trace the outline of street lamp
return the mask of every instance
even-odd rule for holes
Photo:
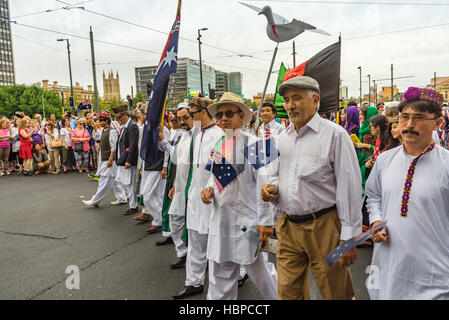
[[[70,50],[70,46],[69,39],[57,39],[58,43],[59,42],[67,41],[68,59],[69,63],[69,68],[70,82],[71,92],[71,96],[74,102],[73,84],[72,79],[71,61]],[[72,108],[75,106],[71,106]]]
[[[369,105],[371,105],[371,90],[370,92],[371,86],[371,82],[370,77],[371,79],[370,75],[367,75],[369,83],[369,87],[368,85],[369,89],[368,96],[369,101]]]
[[[43,115],[43,121],[44,123],[46,122],[45,109],[44,102],[44,98],[45,90],[42,94],[42,99]]]
[[[358,68],[360,75],[360,106],[362,106],[362,73],[361,66],[358,67]]]
[[[201,49],[201,36],[200,32],[208,30],[208,28],[200,28],[202,29],[198,29],[198,37],[197,39],[199,43],[199,53],[200,71],[200,76],[201,92],[204,96],[203,82],[202,71],[202,66]]]

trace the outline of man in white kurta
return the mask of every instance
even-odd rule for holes
[[[386,221],[386,229],[373,237],[375,244],[370,274],[367,284],[371,299],[426,299],[449,299],[449,168],[449,152],[432,139],[432,130],[442,124],[441,112],[422,109],[416,105],[431,104],[426,102],[405,101],[399,107],[401,113],[399,124],[404,140],[403,145],[383,153],[377,159],[366,185],[367,205],[370,216],[370,222],[374,227],[381,221]],[[412,176],[412,184],[406,185],[410,172]],[[416,165],[411,169],[412,161],[416,161]]]
[[[207,260],[206,256],[210,217],[210,208],[201,201],[201,191],[207,186],[210,176],[210,172],[204,169],[209,160],[210,152],[219,138],[223,136],[223,130],[216,125],[207,111],[207,106],[213,103],[211,99],[195,97],[190,104],[190,113],[197,128],[194,132],[196,133],[193,139],[193,150],[190,169],[190,173],[191,179],[187,181],[186,189],[188,193],[186,208],[186,225],[188,232],[188,240],[186,266],[186,275],[185,286],[180,292],[173,296],[174,299],[183,299],[196,294],[202,293],[204,289],[204,282],[207,265]]]
[[[127,201],[125,191],[120,184],[115,181],[115,179],[117,172],[117,167],[115,161],[115,154],[117,150],[118,132],[111,124],[111,119],[109,114],[104,112],[100,112],[100,125],[104,128],[100,145],[103,146],[103,149],[107,148],[107,150],[100,150],[100,162],[97,171],[97,175],[99,176],[97,193],[88,201],[83,201],[84,205],[98,207],[99,204],[109,192],[112,188],[116,197],[117,201],[124,203]],[[108,138],[108,142],[104,140]]]
[[[251,242],[239,227],[245,226],[249,229],[258,230],[261,238],[265,241],[272,233],[273,220],[271,215],[260,209],[262,204],[259,191],[263,183],[260,173],[247,161],[243,160],[244,148],[256,142],[258,138],[242,132],[241,127],[250,121],[252,113],[243,103],[240,97],[232,93],[225,93],[219,102],[208,107],[208,111],[219,121],[220,126],[224,129],[226,136],[219,140],[215,147],[214,158],[219,154],[235,167],[239,173],[232,181],[223,188],[216,180],[222,178],[211,175],[209,185],[202,193],[202,201],[209,204],[212,200],[207,253],[207,258],[209,262],[209,288],[207,298],[209,300],[238,299],[238,281],[240,270],[240,265],[244,265],[250,277],[257,287],[264,298],[272,300],[277,299],[277,277],[271,273],[267,262],[260,253],[256,257],[257,243]],[[214,166],[225,167],[214,162],[211,167],[213,171]]]
[[[192,137],[192,131],[193,121],[186,107],[183,105],[177,110],[177,117],[181,126],[181,130],[184,130],[177,144],[173,146],[164,138],[159,145],[160,150],[168,153],[172,159],[172,161],[176,166],[176,174],[174,182],[174,192],[169,212],[170,216],[170,233],[175,245],[178,260],[171,264],[171,268],[180,268],[185,266],[187,252],[187,248],[182,238],[185,225],[185,189],[189,173],[190,166],[189,163],[190,149]]]

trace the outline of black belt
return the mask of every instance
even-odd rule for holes
[[[304,215],[290,215],[286,214],[286,219],[294,223],[301,223],[320,218],[322,216],[329,213],[335,211],[337,208],[335,204],[334,206],[327,208],[321,210],[315,213]]]

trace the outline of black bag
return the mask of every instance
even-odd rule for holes
[[[78,152],[84,152],[83,144],[82,142],[80,143],[75,143],[75,150],[73,151]]]

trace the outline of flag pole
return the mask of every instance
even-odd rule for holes
[[[262,97],[258,111],[256,119],[256,128],[255,132],[258,137],[259,122],[260,114],[262,106],[263,105],[267,89],[272,71],[275,60],[277,54],[279,43],[279,41],[274,51],[271,63],[267,77]]]

